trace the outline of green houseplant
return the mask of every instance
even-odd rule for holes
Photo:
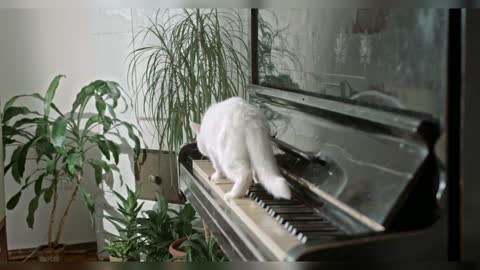
[[[160,148],[174,153],[184,142],[193,140],[193,136],[190,126],[191,121],[199,122],[203,113],[212,103],[245,93],[242,91],[246,83],[248,68],[247,56],[248,52],[245,42],[246,34],[243,29],[242,19],[239,13],[233,10],[201,9],[184,9],[177,14],[169,16],[161,14],[162,18],[168,17],[165,22],[159,23],[159,11],[154,20],[150,20],[151,25],[139,31],[134,40],[139,44],[146,43],[149,38],[154,40],[154,44],[146,44],[136,49],[131,53],[128,76],[129,84],[134,93],[135,109],[137,116],[147,116],[158,135]],[[145,69],[139,69],[144,63]]]
[[[214,237],[212,236],[205,240],[205,235],[202,233],[194,233],[188,237],[185,241],[180,244],[178,248],[183,249],[185,254],[183,257],[185,261],[190,262],[222,262],[227,260],[225,256],[222,251],[217,244]]]
[[[178,211],[170,208],[166,199],[158,193],[156,193],[157,203],[155,208],[144,212],[145,216],[138,218],[139,227],[138,228],[138,233],[140,237],[139,249],[145,256],[145,260],[148,262],[154,262],[169,261],[171,257],[168,251],[169,245],[176,240],[188,236],[196,231],[192,228],[192,222],[195,218],[195,212],[192,206],[187,203]]]
[[[34,187],[34,196],[30,200],[26,221],[29,227],[33,228],[35,220],[35,214],[42,197],[44,202],[53,204],[50,214],[48,232],[48,244],[39,248],[39,258],[46,260],[61,260],[61,251],[64,246],[60,243],[66,219],[72,204],[79,190],[89,211],[93,214],[94,204],[92,197],[84,188],[84,181],[94,181],[98,186],[104,179],[103,175],[119,169],[114,165],[118,163],[120,148],[118,144],[107,138],[111,135],[115,136],[119,128],[125,128],[130,138],[135,143],[134,152],[136,160],[140,150],[140,140],[135,127],[117,118],[116,113],[118,103],[121,99],[121,87],[115,82],[111,81],[97,80],[87,85],[80,90],[68,113],[61,112],[53,101],[61,79],[64,75],[58,75],[53,79],[44,95],[36,94],[15,96],[6,102],[2,114],[3,142],[5,146],[14,148],[10,161],[5,167],[5,173],[10,170],[15,181],[21,186],[19,191],[12,196],[7,203],[7,209],[11,210],[15,208],[25,190],[30,187]],[[56,233],[54,238],[54,223],[58,216],[59,188],[61,184],[73,185],[73,191],[67,198],[65,210],[61,214]],[[37,111],[17,104],[25,99],[32,99],[41,103],[43,110]],[[108,160],[112,160],[115,164],[105,161],[101,156],[97,158],[90,158],[86,155],[95,149]],[[93,167],[95,179],[84,178],[84,171],[87,166]],[[85,109],[90,102],[95,103],[96,113],[86,113]],[[26,163],[33,163],[36,169],[26,174]]]
[[[127,196],[125,197],[114,191],[114,193],[121,203],[117,203],[117,209],[120,214],[120,217],[109,216],[105,217],[115,226],[119,233],[118,235],[113,235],[114,240],[107,245],[106,249],[110,256],[110,261],[130,261],[137,260],[139,256],[139,251],[138,247],[139,243],[139,237],[137,232],[138,226],[137,218],[144,204],[144,203],[139,204],[138,202],[140,191],[140,187],[138,187],[134,193],[127,185]]]

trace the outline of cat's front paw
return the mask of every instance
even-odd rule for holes
[[[210,181],[211,180],[216,183],[221,182],[221,180],[225,177],[219,172],[218,171],[214,172],[210,177]]]

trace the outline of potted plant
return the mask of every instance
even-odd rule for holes
[[[83,87],[77,95],[68,113],[61,112],[53,101],[60,81],[63,75],[58,75],[53,79],[44,95],[37,94],[15,96],[6,102],[2,113],[3,142],[5,146],[15,148],[9,163],[5,167],[5,173],[10,170],[14,179],[22,187],[7,201],[7,209],[11,210],[15,208],[22,196],[24,190],[28,188],[34,188],[34,196],[30,200],[26,220],[29,227],[33,228],[35,220],[35,213],[42,198],[45,203],[53,203],[50,213],[48,231],[48,244],[38,248],[39,260],[54,261],[62,260],[63,245],[61,241],[66,219],[76,196],[80,192],[91,214],[94,210],[94,203],[90,194],[83,187],[85,181],[94,181],[98,186],[104,179],[103,174],[108,174],[113,170],[117,170],[120,148],[118,144],[108,138],[122,127],[127,131],[128,135],[135,145],[134,150],[136,160],[140,150],[140,140],[134,127],[116,117],[117,106],[121,98],[121,87],[115,82],[111,81],[97,80]],[[59,184],[73,185],[73,190],[66,202],[66,207],[58,217],[59,191]],[[24,99],[32,99],[40,102],[44,111],[38,111],[17,104]],[[95,179],[84,178],[84,171],[87,166],[93,167]],[[85,109],[91,101],[95,104],[96,113],[86,113]],[[30,162],[35,163],[36,169],[32,172],[26,173],[26,165]],[[87,154],[95,149],[101,153],[98,158],[90,158]],[[54,236],[54,226],[57,220],[58,227]],[[113,160],[115,164],[105,161],[102,156],[107,160]]]
[[[130,242],[118,239],[120,240],[114,240],[107,245],[106,250],[109,254],[109,261],[112,262],[120,262],[133,261],[135,257],[130,257],[129,254],[131,254],[132,249],[134,249],[131,242]]]
[[[134,94],[135,102],[135,111],[138,117],[148,116],[158,135],[160,148],[173,153],[186,141],[193,141],[193,135],[190,126],[190,121],[199,122],[202,115],[209,106],[216,101],[220,101],[233,96],[244,95],[242,91],[247,80],[248,64],[247,56],[248,50],[244,40],[248,37],[243,29],[241,16],[234,10],[200,9],[189,10],[185,9],[170,17],[163,23],[158,22],[159,12],[154,20],[150,20],[151,24],[140,31],[135,37],[136,43],[140,44],[150,37],[155,40],[155,44],[147,44],[136,49],[131,53],[128,74],[129,85]],[[136,70],[144,63],[146,64],[144,70]],[[161,14],[163,18],[169,15]]]
[[[173,257],[178,258],[174,261],[199,262],[219,262],[226,261],[226,258],[222,251],[217,244],[214,237],[212,236],[206,239],[204,233],[195,233],[191,235],[182,239],[182,241],[176,241],[172,243],[169,250]]]
[[[114,191],[114,193],[121,203],[117,203],[117,209],[121,217],[109,216],[104,217],[113,224],[119,233],[118,235],[113,235],[114,240],[107,245],[106,249],[110,256],[110,261],[133,261],[138,260],[139,256],[138,243],[139,245],[139,237],[137,232],[138,226],[137,218],[144,204],[144,203],[139,204],[138,202],[140,191],[140,187],[138,187],[134,193],[127,185],[127,196],[125,197]]]
[[[158,193],[156,193],[157,203],[155,208],[144,212],[145,216],[138,218],[139,228],[138,226],[138,231],[140,238],[139,248],[145,256],[145,261],[150,262],[156,262],[169,261],[171,256],[168,251],[170,244],[174,241],[180,239],[193,233],[192,223],[195,217],[195,212],[190,204],[186,204],[178,211],[170,208],[166,199]]]

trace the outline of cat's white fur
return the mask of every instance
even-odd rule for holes
[[[191,126],[197,135],[197,143],[199,151],[210,159],[215,170],[210,180],[217,181],[225,177],[234,183],[232,189],[224,195],[226,200],[243,197],[250,186],[254,175],[267,191],[277,198],[291,199],[290,190],[286,181],[279,172],[270,142],[268,122],[263,113],[257,108],[239,97],[234,97],[213,105],[203,114],[201,125],[192,122]]]

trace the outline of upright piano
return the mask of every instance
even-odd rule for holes
[[[227,201],[223,200],[223,194],[229,191],[232,185],[227,179],[216,184],[208,178],[213,172],[210,161],[200,154],[195,143],[186,144],[181,149],[178,156],[180,190],[197,211],[229,259],[233,261],[301,261],[324,260],[437,260],[446,259],[446,230],[443,206],[445,186],[444,171],[434,151],[434,146],[440,135],[440,127],[435,119],[426,114],[418,113],[399,113],[393,109],[362,106],[353,102],[346,102],[303,91],[286,91],[251,84],[248,88],[248,101],[260,108],[270,121],[272,147],[280,169],[290,185],[293,195],[292,200],[278,200],[269,195],[260,184],[253,184],[244,198]]]
[[[276,200],[258,184],[253,184],[244,198],[226,202],[222,197],[233,185],[227,180],[217,183],[207,180],[213,172],[210,161],[200,154],[195,143],[186,144],[179,150],[178,161],[179,188],[197,211],[229,259],[242,261],[383,260],[447,260],[449,233],[451,217],[446,209],[446,185],[444,152],[437,149],[444,144],[445,116],[456,108],[445,109],[447,95],[459,94],[455,76],[458,38],[455,34],[461,20],[456,12],[440,9],[251,9],[251,83],[247,88],[247,100],[262,110],[269,120],[272,146],[280,169],[290,185],[293,195],[293,200]]]

